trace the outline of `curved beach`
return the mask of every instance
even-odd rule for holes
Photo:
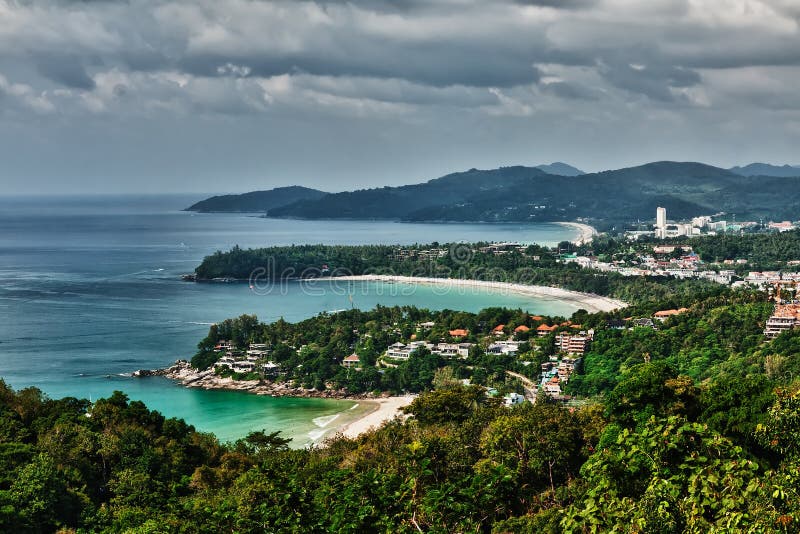
[[[578,237],[571,242],[576,245],[582,245],[590,242],[598,233],[594,227],[586,224],[574,222],[560,222],[556,224],[577,229],[580,232]]]
[[[348,438],[356,438],[361,434],[379,427],[384,423],[393,419],[397,416],[402,414],[400,409],[410,404],[414,399],[415,395],[406,395],[404,396],[394,396],[363,401],[359,399],[359,403],[367,404],[372,408],[366,414],[356,419],[340,426],[336,431]]]
[[[626,307],[627,303],[617,299],[555,287],[529,285],[506,282],[501,282],[465,279],[451,279],[428,277],[419,277],[392,275],[356,275],[337,277],[330,279],[336,281],[352,281],[436,285],[461,289],[472,288],[511,293],[545,299],[569,302],[589,312],[607,312]]]

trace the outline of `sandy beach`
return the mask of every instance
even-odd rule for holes
[[[581,223],[571,222],[559,222],[558,224],[578,229],[580,233],[579,237],[571,242],[577,245],[581,245],[590,242],[598,233],[596,229],[589,225]]]
[[[620,300],[587,293],[578,292],[555,287],[529,285],[504,282],[499,282],[463,279],[452,279],[387,275],[360,275],[337,277],[332,280],[339,281],[370,281],[392,283],[417,284],[432,284],[460,288],[471,288],[491,290],[500,293],[512,293],[539,298],[570,302],[590,312],[605,312],[626,307],[626,303]]]
[[[337,432],[349,438],[354,438],[361,434],[379,426],[385,422],[391,420],[398,415],[402,415],[401,408],[410,404],[414,399],[415,395],[408,395],[366,400],[358,400],[359,404],[369,404],[373,409],[363,416],[340,427]]]

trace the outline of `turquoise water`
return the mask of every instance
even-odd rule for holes
[[[388,222],[270,220],[243,215],[201,215],[178,211],[196,198],[171,196],[164,197],[30,198],[0,199],[0,376],[15,388],[36,386],[52,397],[73,396],[97,399],[118,389],[169,416],[182,417],[199,429],[214,432],[223,439],[235,439],[254,429],[281,430],[301,443],[336,425],[328,419],[353,407],[353,402],[312,399],[277,399],[238,393],[184,389],[162,378],[134,379],[127,375],[136,369],[162,367],[177,359],[190,357],[211,323],[244,313],[253,313],[267,321],[283,317],[291,321],[351,306],[347,293],[354,295],[354,305],[366,310],[375,306],[412,304],[433,309],[447,308],[474,311],[490,306],[520,307],[537,313],[570,314],[575,308],[564,303],[472,290],[444,292],[434,287],[359,283],[344,292],[323,281],[308,287],[291,283],[267,295],[254,294],[246,284],[196,284],[179,281],[179,274],[191,272],[206,254],[238,244],[243,247],[309,243],[349,244],[511,240],[551,244],[575,237],[575,230],[558,225],[405,224]]]

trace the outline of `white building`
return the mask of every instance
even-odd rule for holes
[[[656,228],[660,229],[666,227],[667,223],[666,213],[666,209],[662,207],[657,207],[656,222]]]
[[[525,401],[524,396],[514,392],[506,394],[504,398],[504,402],[505,406],[509,407],[521,404]]]

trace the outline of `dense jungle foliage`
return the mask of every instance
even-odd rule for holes
[[[49,400],[34,388],[16,392],[0,383],[0,530],[7,532],[432,532],[797,532],[800,515],[798,488],[800,395],[796,384],[782,387],[761,372],[739,377],[747,383],[734,391],[715,379],[697,384],[662,360],[630,367],[604,400],[569,409],[541,398],[535,403],[506,409],[477,386],[446,385],[421,395],[407,408],[408,420],[398,419],[356,439],[332,438],[323,447],[293,451],[279,434],[254,433],[234,444],[223,444],[178,420],[168,419],[119,393],[93,404],[75,399]]]

